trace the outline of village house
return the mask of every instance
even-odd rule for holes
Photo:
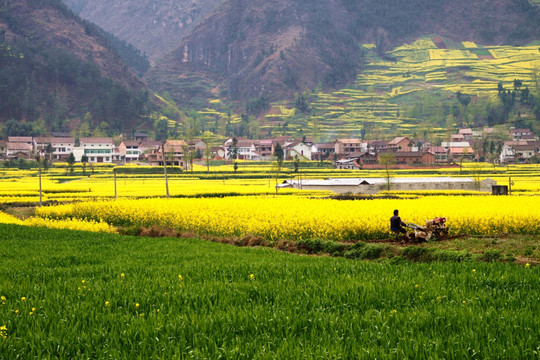
[[[185,141],[181,140],[167,140],[162,147],[155,148],[151,153],[147,155],[147,160],[150,165],[157,166],[163,166],[166,161],[167,166],[179,166],[188,169],[190,163],[184,160],[185,156],[184,149],[189,146]]]
[[[327,160],[332,159],[334,154],[335,154],[335,148],[334,143],[317,143],[312,145],[311,150],[311,156],[312,160],[318,160],[316,161]]]
[[[51,156],[53,160],[66,161],[69,156],[73,151],[75,147],[75,139],[72,137],[35,137],[34,140],[34,147],[41,157]],[[47,149],[50,144],[52,152],[49,154],[47,153]]]
[[[371,140],[366,143],[368,143],[367,147],[367,151],[372,154],[375,155],[380,152],[384,152],[388,150],[389,148],[389,141],[385,140]]]
[[[118,150],[125,162],[139,161],[141,157],[141,152],[139,148],[140,142],[135,140],[123,140],[118,147]]]
[[[260,154],[258,153],[253,140],[238,140],[237,144],[238,150],[238,157],[236,157],[240,160],[260,160]]]
[[[9,136],[8,139],[8,143],[18,143],[30,145],[33,145],[33,139],[30,135],[29,137],[23,136]]]
[[[296,141],[288,145],[287,148],[289,156],[289,158],[293,159],[298,156],[301,160],[311,160],[311,146],[300,141]]]
[[[88,138],[79,138],[80,145],[79,147],[82,151],[88,158],[88,162],[93,163],[109,163],[113,161],[113,151],[115,146],[112,138],[108,137],[92,137]],[[74,154],[77,161],[81,161],[78,155],[81,153],[74,151]]]
[[[361,139],[355,138],[351,138],[349,139],[337,139],[334,144],[335,151],[334,152],[343,158],[353,153],[359,153],[357,152],[367,151],[367,147]]]
[[[254,143],[256,150],[256,151],[260,156],[261,160],[271,160],[272,158],[272,143],[273,143],[272,139],[267,139],[263,140],[259,140]]]
[[[6,149],[6,159],[28,159],[32,158],[33,146],[26,143],[8,142]]]
[[[468,161],[472,161],[475,157],[475,153],[472,147],[468,146],[470,147],[450,147],[449,150],[449,154],[448,154],[450,161],[455,162]]]
[[[521,163],[530,162],[534,158],[540,156],[540,142],[529,142],[522,140],[518,141],[510,141],[504,142],[501,153],[499,159],[501,163]]]
[[[466,140],[463,134],[454,134],[450,135],[450,142],[464,142]]]
[[[512,128],[511,128],[509,132],[510,136],[514,141],[523,140],[525,136],[529,139],[533,139],[534,140],[536,136],[535,135],[532,131],[528,129]]]
[[[467,128],[465,129],[460,129],[458,130],[458,134],[462,136],[462,140],[471,140],[477,136],[479,135],[477,134],[475,134],[473,130],[471,128]],[[480,136],[482,136],[482,133],[480,133]]]
[[[449,150],[441,146],[431,146],[424,149],[434,154],[435,156],[435,163],[438,164],[443,164],[448,162],[448,156]]]
[[[393,153],[395,157],[395,163],[399,165],[404,165],[402,164],[411,165],[435,165],[435,154],[431,152],[427,151],[420,152],[418,151],[414,152],[398,151]],[[380,155],[384,153],[380,153],[378,159],[380,163]]]
[[[8,142],[6,146],[6,159],[31,159],[34,151],[33,142],[33,137],[8,136]]]
[[[160,149],[162,144],[160,141],[155,141],[147,140],[145,141],[141,141],[139,145],[140,156],[140,160],[147,160],[147,155],[148,155],[155,151]]]
[[[358,170],[360,167],[358,163],[356,158],[349,158],[348,156],[348,158],[336,160],[333,166],[337,169]]]
[[[419,150],[413,146],[415,146],[415,144],[413,141],[406,137],[397,137],[388,142],[388,147],[387,147],[390,151],[397,152],[407,152],[415,151]]]

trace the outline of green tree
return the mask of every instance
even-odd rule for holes
[[[73,153],[70,153],[70,154],[67,159],[67,161],[69,168],[70,174],[73,175],[74,171],[75,157]]]
[[[280,171],[284,161],[284,153],[283,149],[279,143],[277,143],[273,154],[275,156],[278,168],[278,172]]]
[[[155,124],[156,137],[156,141],[160,141],[162,142],[168,139],[168,122],[166,118],[162,117],[156,121]]]
[[[238,141],[236,137],[233,137],[232,142],[229,146],[227,150],[228,152],[228,157],[231,159],[236,160],[238,156]]]
[[[209,169],[210,159],[212,156],[212,145],[214,141],[214,134],[210,132],[206,131],[202,136],[202,140],[205,144],[204,154],[205,156],[207,168],[207,172],[209,173]]]
[[[393,153],[389,152],[384,152],[386,153],[381,153],[378,160],[379,164],[384,166],[385,170],[386,190],[390,191],[391,189],[392,184],[393,174],[391,171],[391,166],[396,163],[395,155]]]
[[[83,170],[83,175],[86,176],[86,165],[88,161],[88,157],[85,153],[84,155],[82,155],[81,159]]]

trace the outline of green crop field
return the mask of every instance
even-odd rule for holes
[[[61,230],[38,229],[13,225],[0,225],[0,357],[5,359],[54,358],[127,358],[131,359],[214,358],[250,359],[257,358],[363,358],[368,359],[439,358],[452,359],[475,358],[497,358],[536,359],[540,351],[540,304],[540,267],[502,263],[405,263],[397,261],[367,262],[325,257],[300,256],[261,248],[242,248],[192,239],[131,237]]]

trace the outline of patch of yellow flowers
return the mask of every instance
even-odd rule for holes
[[[384,238],[389,237],[389,221],[394,209],[399,209],[402,220],[421,225],[427,220],[436,217],[446,217],[451,233],[486,235],[503,233],[540,235],[539,197],[508,196],[504,197],[483,196],[469,197],[447,196],[425,197],[416,199],[345,201],[325,199],[311,199],[289,196],[285,197],[239,197],[196,199],[149,199],[87,202],[36,209],[37,216],[54,220],[77,219],[116,226],[159,226],[206,235],[237,237],[248,235],[260,236],[269,240],[290,239],[295,240],[316,238],[339,241],[351,241]]]
[[[58,220],[39,217],[32,217],[22,220],[8,214],[0,212],[0,223],[9,224],[14,224],[28,226],[61,229],[79,230],[84,231],[97,232],[116,233],[115,228],[105,222],[87,221],[79,219],[64,219]]]

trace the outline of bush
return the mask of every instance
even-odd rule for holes
[[[489,262],[501,261],[503,258],[502,250],[498,249],[492,249],[485,251],[479,258],[479,259],[484,261]]]
[[[381,245],[374,245],[362,243],[356,243],[358,244],[362,244],[364,245],[354,246],[351,250],[344,252],[344,257],[350,259],[368,259],[372,260],[381,257],[386,248],[385,246]]]
[[[415,246],[409,246],[402,251],[401,256],[402,256],[411,260],[415,261],[419,261],[428,251],[428,249],[423,247]]]

